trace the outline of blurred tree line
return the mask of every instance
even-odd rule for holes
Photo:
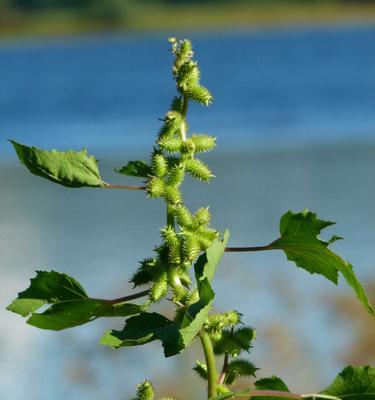
[[[88,9],[103,8],[103,5],[119,9],[130,7],[136,4],[142,3],[147,4],[170,4],[209,3],[213,4],[218,3],[226,3],[230,4],[237,3],[253,4],[256,5],[288,3],[351,3],[355,4],[362,3],[375,3],[375,0],[137,0],[139,1],[133,0],[0,0],[1,9],[6,8],[17,10],[34,10],[57,9],[68,9],[83,10]]]
[[[375,6],[374,0],[0,0],[0,36],[13,35],[46,35],[79,34],[85,32],[115,31],[131,29],[175,29],[177,19],[183,22],[185,27],[203,27],[211,25],[221,26],[233,24],[240,19],[242,24],[250,25],[259,23],[280,22],[289,23],[294,21],[301,22],[301,11],[299,7],[316,7],[317,11],[310,19],[314,21],[327,20],[331,14],[333,21],[339,17],[348,19],[355,10],[359,10],[357,18],[365,20],[371,14],[375,20],[375,7],[371,11],[365,8]],[[268,11],[273,8],[278,9],[277,13]],[[327,16],[323,9],[327,6]],[[306,11],[307,18],[311,15]],[[282,8],[284,13],[279,13]]]

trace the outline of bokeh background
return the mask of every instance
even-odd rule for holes
[[[326,233],[346,237],[332,247],[352,263],[375,302],[375,1],[241,1],[21,0],[0,0],[0,218],[0,266],[2,277],[0,296],[0,397],[15,400],[128,400],[139,382],[146,377],[154,381],[159,395],[172,395],[181,400],[203,398],[204,385],[190,370],[195,359],[203,357],[197,345],[175,358],[164,360],[160,344],[114,351],[96,344],[104,329],[122,327],[122,320],[108,319],[63,332],[40,331],[25,324],[21,317],[3,310],[39,268],[66,272],[80,281],[92,296],[110,298],[131,292],[128,280],[139,260],[152,254],[153,245],[160,243],[158,228],[164,224],[165,214],[162,202],[146,200],[143,193],[63,188],[31,175],[20,165],[6,138],[45,148],[74,149],[85,147],[99,159],[105,180],[116,183],[134,182],[113,172],[129,160],[147,158],[174,91],[168,36],[191,37],[203,73],[202,82],[213,91],[215,102],[207,109],[193,105],[189,111],[190,130],[218,136],[218,149],[206,157],[217,178],[209,185],[188,181],[185,187],[186,202],[193,208],[211,204],[214,226],[231,231],[230,245],[264,245],[277,238],[279,217],[289,209],[298,211],[308,207],[323,218],[339,222]],[[251,358],[260,369],[258,377],[274,374],[281,376],[292,390],[308,392],[325,388],[345,365],[375,363],[375,326],[344,283],[338,287],[318,276],[313,277],[286,261],[282,252],[225,255],[214,283],[217,310],[235,308],[244,314],[244,321],[259,330]]]

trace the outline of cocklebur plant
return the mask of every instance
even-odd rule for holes
[[[26,323],[42,329],[61,330],[84,324],[101,317],[125,317],[125,324],[123,330],[108,330],[100,340],[101,344],[116,348],[143,345],[156,340],[161,341],[165,357],[175,356],[183,351],[196,339],[200,340],[205,360],[197,361],[193,369],[207,384],[207,399],[220,400],[238,397],[250,399],[350,399],[354,400],[375,399],[375,367],[346,367],[326,390],[313,394],[291,394],[284,382],[275,376],[256,380],[258,368],[247,358],[256,334],[254,329],[243,324],[241,314],[235,310],[212,312],[214,293],[211,284],[223,253],[280,250],[298,267],[323,276],[337,285],[339,273],[343,276],[367,311],[374,316],[375,311],[349,263],[331,251],[329,245],[341,238],[335,235],[327,241],[320,239],[319,233],[334,223],[319,219],[316,214],[307,210],[296,213],[289,211],[281,217],[278,238],[267,245],[254,247],[228,247],[229,231],[220,232],[210,226],[210,209],[206,205],[192,212],[184,203],[181,188],[186,174],[205,183],[215,177],[208,166],[199,158],[200,154],[215,149],[216,138],[207,134],[189,132],[186,119],[189,101],[208,106],[213,100],[212,95],[200,82],[200,70],[194,58],[191,41],[171,38],[170,42],[174,56],[173,73],[177,88],[177,93],[164,117],[148,162],[131,161],[117,171],[121,174],[144,179],[143,185],[116,185],[105,182],[99,172],[97,160],[85,151],[48,151],[11,141],[22,163],[34,174],[70,188],[84,187],[110,189],[123,189],[144,191],[149,198],[162,200],[166,206],[166,224],[160,230],[160,243],[154,250],[152,255],[142,260],[130,280],[135,287],[146,286],[145,290],[110,300],[91,297],[75,279],[65,274],[52,271],[38,271],[28,287],[8,306],[9,310],[28,318]],[[153,384],[147,380],[137,386],[135,399],[154,400]],[[175,318],[170,319],[152,310],[154,304],[164,300],[174,304]],[[234,389],[238,378],[250,377],[253,384],[246,390],[238,391]],[[146,299],[138,304],[130,301],[142,298]],[[220,360],[221,368],[216,367]]]

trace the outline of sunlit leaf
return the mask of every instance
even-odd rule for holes
[[[100,317],[106,317],[127,316],[137,314],[143,310],[141,306],[134,304],[126,303],[115,305],[106,300],[90,298],[80,284],[70,276],[52,271],[48,272],[44,271],[38,271],[36,277],[32,279],[29,288],[18,294],[18,298],[13,301],[7,308],[9,310],[19,314],[25,317],[29,316],[27,323],[41,329],[58,330],[66,329],[86,323]],[[50,305],[45,311],[39,313],[35,312],[44,305]]]
[[[272,377],[259,379],[254,384],[255,388],[258,390],[273,390],[289,392],[289,390],[287,386],[279,377],[273,376]]]
[[[147,343],[160,338],[160,333],[165,330],[174,325],[173,322],[160,314],[156,313],[148,313],[144,312],[139,315],[127,319],[125,326],[120,332],[115,330],[105,333],[100,342],[101,344],[110,346],[115,348],[125,346],[135,346]]]
[[[368,366],[360,367],[348,366],[341,372],[330,386],[321,393],[324,394],[335,396],[343,400],[375,400],[375,368]]]
[[[229,231],[225,230],[223,240],[215,239],[209,248],[199,257],[194,266],[197,281],[207,278],[210,283],[213,278],[216,269],[224,253],[225,248],[227,243],[229,239]]]
[[[63,152],[55,150],[49,151],[33,147],[29,147],[11,140],[14,147],[20,160],[28,169],[32,173],[36,175],[47,179],[53,182],[69,187],[102,187],[106,185],[102,180],[99,173],[97,160],[93,156],[89,156],[85,149],[79,152],[76,152],[71,150]]]
[[[101,344],[116,348],[127,346],[135,346],[145,344],[155,340],[160,340],[163,346],[165,357],[169,357],[178,354],[188,346],[196,336],[204,323],[212,306],[214,294],[206,278],[201,284],[199,293],[200,297],[199,301],[189,306],[186,310],[179,322],[172,321],[157,313],[145,313],[129,318],[126,322],[124,328],[120,331],[113,330],[105,333],[100,342]]]
[[[338,280],[338,273],[341,272],[347,282],[355,292],[359,300],[371,315],[375,315],[375,311],[373,307],[370,303],[364,289],[354,273],[352,265],[327,248],[331,243],[341,238],[334,236],[328,241],[324,241],[318,236],[323,229],[335,223],[318,219],[316,214],[306,210],[299,213],[288,212],[280,219],[280,238],[269,245],[269,249],[280,249],[284,251],[288,259],[294,262],[297,266],[306,270],[311,273],[316,273],[322,275],[336,284]]]
[[[148,176],[152,174],[152,171],[151,166],[149,166],[146,162],[137,160],[138,161],[130,161],[124,166],[118,170],[115,171],[117,172],[124,175],[131,176],[147,178]]]

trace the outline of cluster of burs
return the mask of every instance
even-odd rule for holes
[[[152,283],[150,291],[150,301],[155,302],[165,297],[170,287],[173,293],[173,299],[185,305],[197,301],[197,291],[191,292],[189,288],[191,281],[188,271],[201,252],[206,250],[218,236],[219,232],[209,227],[210,213],[208,208],[201,208],[193,214],[184,205],[180,188],[186,173],[203,181],[209,181],[213,176],[207,165],[196,157],[197,153],[206,152],[215,147],[215,137],[203,134],[194,134],[187,138],[187,125],[185,119],[188,99],[207,105],[212,101],[212,97],[208,90],[199,84],[200,73],[197,64],[192,58],[193,54],[191,44],[189,40],[179,41],[172,39],[172,50],[176,57],[173,70],[179,93],[172,102],[171,109],[164,118],[151,159],[151,175],[147,183],[147,191],[150,197],[164,199],[167,205],[167,225],[162,230],[163,244],[156,249],[157,257],[142,261],[139,269],[131,280],[136,286],[141,284]]]
[[[208,106],[212,101],[212,96],[208,90],[200,84],[200,73],[197,62],[193,60],[192,44],[189,40],[177,40],[173,38],[170,40],[175,58],[173,73],[177,84],[178,94],[172,101],[171,109],[164,118],[151,159],[151,167],[152,173],[147,182],[147,191],[150,197],[163,199],[167,205],[167,225],[161,230],[163,242],[156,250],[156,257],[143,260],[139,268],[130,281],[135,285],[151,284],[148,304],[162,300],[171,289],[173,302],[177,305],[176,321],[179,317],[179,310],[184,311],[186,307],[199,301],[198,289],[190,289],[192,283],[189,271],[193,264],[201,253],[207,250],[220,233],[209,226],[210,213],[208,208],[201,208],[192,214],[184,204],[180,189],[186,173],[197,179],[207,182],[214,176],[206,164],[195,157],[199,153],[206,152],[214,148],[216,138],[205,134],[194,134],[187,136],[186,114],[189,100]],[[218,375],[218,392],[224,393],[228,390],[226,385],[233,384],[236,379],[242,376],[254,375],[256,369],[253,364],[237,357],[243,351],[249,351],[256,332],[252,329],[241,324],[241,314],[235,311],[229,311],[222,313],[211,313],[203,327],[212,340],[215,355],[223,355],[226,359],[221,379]],[[138,400],[153,400],[153,389],[150,382],[146,381],[138,386],[137,395]],[[197,361],[194,369],[202,379],[207,380],[207,366],[202,362]]]

